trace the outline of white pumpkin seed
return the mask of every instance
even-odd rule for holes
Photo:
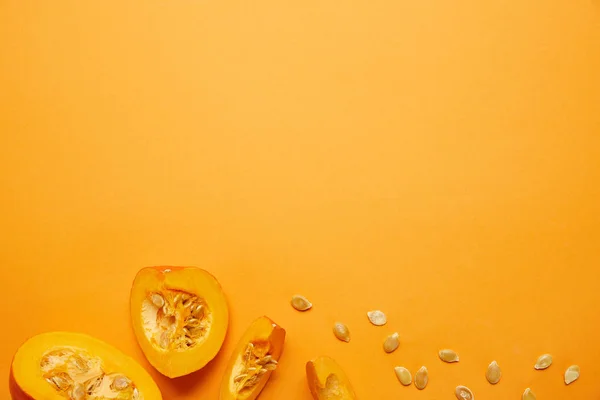
[[[552,356],[549,354],[542,354],[538,359],[534,367],[537,370],[543,370],[547,368],[552,364],[553,360]]]
[[[351,341],[350,340],[350,333],[348,327],[344,324],[340,322],[336,322],[334,325],[333,330],[335,337],[342,341],[347,342]]]
[[[565,384],[568,385],[570,384],[579,378],[580,374],[580,367],[576,365],[571,365],[573,366],[568,367],[565,372],[564,377]]]
[[[490,384],[496,384],[500,381],[502,373],[500,368],[496,361],[492,361],[489,365],[486,372],[486,378]]]
[[[384,342],[383,344],[383,348],[386,353],[390,353],[396,350],[399,346],[399,334],[396,332],[387,337]]]
[[[415,375],[414,382],[416,388],[420,390],[422,390],[427,386],[428,382],[428,371],[426,367],[422,366],[417,372]]]
[[[474,400],[474,396],[472,392],[468,387],[460,385],[455,388],[455,396],[456,396],[458,400]]]
[[[444,349],[439,351],[439,358],[443,361],[449,363],[459,362],[459,357],[457,353],[455,351],[448,349]]]
[[[522,396],[522,400],[536,400],[536,396],[533,391],[529,388],[526,388]]]
[[[303,296],[299,295],[294,295],[291,300],[291,304],[293,308],[299,311],[306,311],[312,308],[312,303],[307,299]]]
[[[163,307],[165,303],[165,299],[164,298],[161,294],[157,293],[153,293],[151,296],[151,301],[156,307],[161,308]]]
[[[404,367],[398,366],[394,368],[394,369],[396,376],[402,385],[406,386],[410,385],[412,381],[412,377],[410,371]]]
[[[381,326],[385,325],[387,321],[387,317],[386,316],[382,311],[378,310],[373,310],[368,312],[367,311],[367,315],[369,320],[373,325],[377,326]]]

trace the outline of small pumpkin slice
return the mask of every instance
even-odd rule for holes
[[[9,380],[9,389],[13,400],[52,400],[115,399],[142,400],[162,400],[161,393],[150,375],[135,361],[107,343],[84,334],[64,332],[50,332],[37,335],[26,341],[17,351],[12,361]]]
[[[213,275],[202,269],[194,267],[148,267],[139,271],[133,282],[130,299],[130,308],[135,336],[144,354],[152,366],[165,376],[172,378],[189,374],[202,368],[215,357],[220,350],[227,332],[229,315],[226,299],[220,285]]]
[[[256,399],[268,381],[272,373],[276,368],[282,353],[286,334],[285,330],[268,318],[269,317],[263,316],[254,321],[246,331],[238,343],[229,362],[221,385],[220,400],[252,400]]]
[[[309,389],[312,395],[315,400],[356,400],[357,398],[348,378],[336,361],[329,357],[324,356],[319,357],[306,363],[306,372]]]

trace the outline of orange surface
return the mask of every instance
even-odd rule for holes
[[[11,356],[25,338],[47,330],[72,330],[92,334],[114,345],[149,367],[136,343],[129,323],[128,290],[138,268],[151,265],[200,265],[217,275],[232,306],[230,331],[221,354],[205,370],[171,382],[152,371],[166,399],[215,399],[229,355],[248,323],[265,313],[288,331],[279,373],[274,374],[260,399],[310,399],[304,375],[305,361],[323,353],[334,357],[347,372],[360,399],[448,399],[458,383],[469,386],[479,399],[518,399],[528,385],[542,399],[600,398],[600,289],[600,4],[597,0],[407,1],[304,2],[179,0],[111,1],[54,1],[0,0],[0,261],[3,273],[0,375],[7,377]],[[424,392],[397,383],[392,367],[400,363],[414,372],[422,364],[430,369],[430,383]],[[483,372],[493,358],[504,368],[503,380],[496,387],[486,383]],[[316,304],[311,312],[297,314],[287,302],[298,291]],[[389,356],[380,350],[383,337],[396,329],[402,338],[399,350]],[[330,329],[335,320],[346,322],[353,335],[349,345],[335,340]],[[389,324],[382,328],[370,326],[364,313],[374,307],[388,312]],[[563,369],[574,362],[581,366],[581,379],[567,388],[562,382]],[[442,346],[458,350],[462,360],[456,365],[441,364],[436,354]],[[554,365],[544,372],[532,370],[536,357],[545,351],[554,354]],[[1,385],[0,398],[7,398],[7,386]]]

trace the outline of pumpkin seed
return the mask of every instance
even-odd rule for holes
[[[458,400],[474,400],[474,396],[472,392],[468,387],[460,385],[455,388],[455,396],[456,396]]]
[[[576,365],[571,365],[573,366],[568,367],[565,372],[564,377],[565,384],[568,385],[570,384],[579,378],[580,374],[580,367]]]
[[[536,400],[536,396],[533,391],[529,388],[526,388],[522,396],[522,400]]]
[[[66,373],[62,372],[45,379],[54,386],[56,390],[61,391],[66,391],[71,387],[73,383],[71,377]]]
[[[241,374],[234,377],[234,383],[240,382],[241,381],[247,377],[249,375],[245,374]]]
[[[427,386],[428,382],[428,371],[426,367],[422,366],[417,372],[415,375],[414,382],[416,388],[420,390],[422,390]]]
[[[376,326],[381,326],[385,325],[387,321],[387,317],[386,316],[382,311],[378,310],[368,311],[367,314],[368,318],[371,323]]]
[[[69,396],[71,400],[83,400],[86,396],[85,390],[82,384],[80,383],[79,383],[74,386],[73,387]]]
[[[110,388],[117,391],[121,391],[126,389],[130,386],[131,382],[127,377],[122,375],[119,375],[114,378]]]
[[[383,348],[386,353],[390,353],[396,350],[399,346],[399,334],[396,332],[387,337],[384,342],[383,344]]]
[[[336,322],[334,325],[333,330],[335,337],[342,341],[347,342],[351,341],[350,340],[350,333],[348,327],[344,324],[340,322]]]
[[[157,293],[153,293],[150,298],[152,303],[156,306],[156,307],[161,308],[165,305],[165,300],[163,296],[161,294]]]
[[[486,372],[486,378],[490,384],[497,384],[500,380],[502,374],[499,366],[496,361],[492,361],[489,365]]]
[[[89,380],[85,383],[85,390],[88,395],[91,395],[99,388],[103,381],[104,376],[103,374],[101,375],[93,378]]]
[[[312,308],[312,303],[302,295],[294,295],[291,300],[291,304],[293,308],[299,311],[306,311]]]
[[[457,353],[455,351],[448,349],[444,349],[439,351],[439,358],[443,361],[449,363],[459,362],[459,357]]]
[[[277,364],[273,363],[268,363],[263,366],[263,369],[270,370],[275,370],[277,368]]]
[[[402,385],[406,386],[410,385],[412,381],[412,377],[410,371],[404,367],[398,366],[394,368],[394,369],[396,376]]]
[[[547,368],[552,364],[553,360],[552,356],[549,354],[542,354],[538,359],[534,367],[537,370],[543,370]]]

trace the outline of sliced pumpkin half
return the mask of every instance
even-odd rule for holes
[[[9,388],[13,400],[82,400],[86,399],[158,400],[162,398],[159,389],[149,374],[134,360],[109,344],[85,334],[64,332],[50,332],[35,336],[26,341],[17,351],[12,362],[9,380]]]
[[[220,400],[252,400],[256,399],[268,381],[272,373],[276,369],[283,350],[286,331],[267,317],[263,316],[254,321],[246,331],[238,343],[230,359],[221,385]]]
[[[321,356],[306,363],[306,369],[307,381],[311,394],[315,400],[355,400],[357,398],[348,378],[342,369],[336,361],[329,357]]]
[[[225,296],[220,285],[214,276],[202,269],[194,267],[148,267],[139,271],[134,280],[131,291],[130,305],[134,333],[143,352],[150,363],[163,375],[172,378],[189,374],[202,368],[216,356],[224,341],[228,327],[229,314]]]

